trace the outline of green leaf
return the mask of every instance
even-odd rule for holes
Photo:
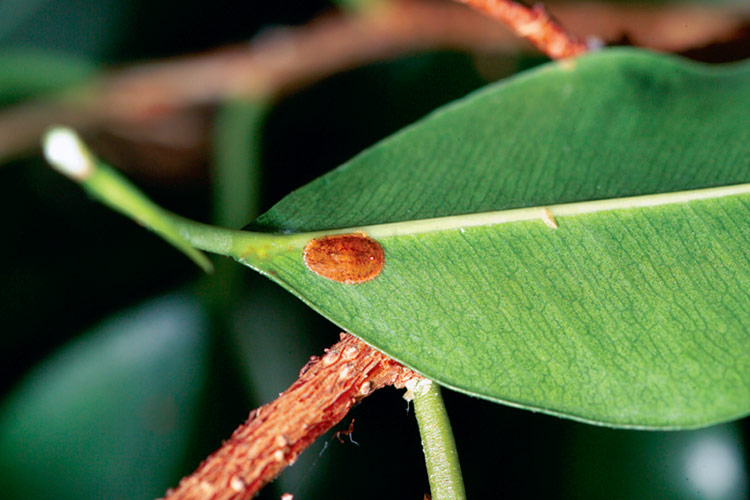
[[[435,113],[356,157],[348,163],[287,196],[250,227],[275,234],[250,233],[233,237],[229,253],[272,278],[331,320],[396,359],[444,385],[479,397],[613,427],[691,428],[736,418],[750,412],[750,142],[750,64],[711,67],[668,56],[632,50],[607,50],[570,61],[552,63],[476,93]],[[309,239],[322,234],[364,231],[379,242],[385,250],[385,268],[374,280],[355,285],[336,283],[306,269],[302,249]],[[543,206],[557,217],[558,230],[543,224]]]
[[[7,50],[0,51],[0,103],[5,103],[35,96],[39,94],[57,91],[74,85],[81,84],[94,76],[97,70],[96,66],[87,60],[63,53],[51,53],[47,51],[25,49]]]
[[[205,383],[207,329],[205,316],[193,299],[183,293],[161,298],[122,314],[62,349],[28,375],[0,408],[0,478],[4,498],[54,498],[58,499],[115,498],[153,498],[160,495],[179,478],[189,441],[195,426],[194,410]]]

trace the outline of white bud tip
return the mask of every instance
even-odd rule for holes
[[[43,141],[43,147],[44,155],[48,162],[59,171],[64,174],[77,180],[83,180],[93,173],[93,165],[89,153],[78,136],[72,129],[61,127],[56,127],[47,132]]]

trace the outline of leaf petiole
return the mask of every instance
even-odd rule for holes
[[[431,492],[432,500],[465,500],[466,496],[454,438],[439,386],[428,379],[419,379],[412,390],[416,417],[418,422],[425,458]]]

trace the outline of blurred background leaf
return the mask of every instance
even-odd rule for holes
[[[337,341],[338,329],[275,285],[241,268],[239,277],[241,292],[233,303],[226,337],[218,343],[216,333],[169,342],[195,364],[191,368],[159,350],[173,370],[190,370],[208,377],[192,408],[174,417],[193,432],[185,444],[162,456],[165,466],[142,472],[143,484],[128,486],[101,483],[73,462],[40,470],[44,455],[26,457],[24,451],[38,445],[45,427],[32,424],[45,414],[30,407],[57,394],[46,359],[59,360],[58,348],[83,342],[90,326],[111,317],[112,321],[151,297],[173,296],[188,317],[206,315],[205,298],[177,299],[171,293],[195,282],[201,272],[153,235],[86,198],[79,188],[49,169],[37,156],[0,166],[0,207],[4,228],[0,256],[5,265],[0,282],[0,315],[3,319],[0,379],[3,429],[15,429],[13,444],[4,439],[4,448],[15,460],[16,476],[51,482],[65,465],[69,484],[91,483],[74,492],[59,483],[51,496],[45,486],[16,485],[7,498],[85,497],[102,498],[101,492],[119,490],[125,498],[150,498],[196,467],[248,414],[294,380],[305,360]],[[0,54],[32,54],[2,68],[13,90],[0,95],[1,104],[74,85],[98,69],[113,69],[132,61],[173,56],[246,41],[272,26],[301,24],[335,7],[329,2],[183,2],[63,0],[0,1]],[[488,82],[544,61],[535,55],[437,52],[400,58],[341,73],[277,101],[265,117],[261,156],[260,210],[442,104],[462,96]],[[662,443],[690,433],[647,433],[611,431],[500,406],[446,391],[445,398],[454,423],[469,496],[611,498],[615,490],[607,485],[637,481],[651,498],[666,491],[657,474],[642,480],[631,473],[633,464],[607,452],[611,446],[629,447],[636,458],[656,467],[674,455]],[[321,439],[260,496],[277,499],[281,491],[293,491],[300,498],[382,498],[421,498],[427,486],[416,423],[397,390],[380,391],[353,410],[355,444]],[[192,110],[171,125],[190,147],[162,146],[113,128],[96,131],[97,151],[126,172],[158,203],[185,216],[209,222],[213,212],[210,161],[215,109],[209,105]],[[748,419],[725,426],[731,469],[740,471],[722,498],[747,498]],[[89,438],[69,447],[84,460],[129,464],[119,450],[105,457],[95,435],[109,432],[103,420]],[[145,391],[168,390],[152,378],[135,374],[131,385]],[[122,392],[132,410],[146,403],[141,394]],[[56,427],[81,428],[78,414],[69,414]],[[50,385],[32,390],[25,377],[43,377]],[[8,408],[27,407],[28,420],[10,414]],[[80,400],[74,393],[67,404],[59,393],[57,401],[70,409]],[[104,368],[83,356],[76,364]],[[155,340],[131,334],[148,348]],[[62,453],[56,437],[45,444]],[[172,385],[190,391],[184,382],[170,378]],[[0,487],[9,492],[10,484],[3,474]],[[50,74],[35,72],[49,63]],[[208,349],[204,357],[189,349]],[[115,414],[111,426],[122,420]]]
[[[196,417],[207,377],[206,364],[208,330],[205,316],[195,299],[185,294],[160,297],[135,309],[125,311],[60,350],[29,373],[0,409],[0,480],[7,498],[148,498],[160,495],[179,477],[191,436],[195,431]]]
[[[37,49],[17,49],[0,51],[0,104],[7,104],[38,95],[55,91],[78,84],[84,83],[98,72],[96,66],[85,59],[73,56],[63,52],[59,53]]]

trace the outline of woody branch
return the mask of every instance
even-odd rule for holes
[[[232,500],[249,499],[286,467],[294,462],[301,452],[318,437],[340,422],[354,405],[377,389],[390,385],[401,388],[411,379],[422,378],[349,334],[341,334],[341,340],[319,358],[315,357],[302,369],[299,379],[274,401],[251,412],[249,417],[218,450],[206,459],[193,474],[184,478],[176,488],[167,492],[164,500],[194,500],[210,498],[214,500]]]
[[[110,74],[91,83],[73,99],[58,96],[9,107],[0,113],[0,159],[20,155],[36,147],[43,132],[52,124],[63,124],[80,129],[116,126],[142,130],[145,124],[180,110],[237,96],[261,99],[282,94],[348,68],[423,50],[446,48],[475,52],[517,51],[522,48],[518,38],[489,19],[461,6],[445,2],[417,0],[398,0],[358,13],[325,15],[304,26],[275,29],[246,46],[220,49],[205,54],[178,58],[162,62],[135,65]],[[723,38],[740,28],[750,15],[746,8],[724,6],[720,8],[691,5],[640,6],[595,3],[555,5],[555,14],[572,32],[609,41],[627,34],[636,44],[664,51],[677,51]],[[533,20],[547,15],[515,4],[502,10],[510,25],[516,24],[524,32],[543,25]],[[491,3],[477,0],[464,0],[477,8]]]
[[[579,55],[588,51],[587,45],[572,34],[565,31],[562,26],[555,22],[541,5],[537,4],[532,8],[510,0],[457,0],[509,26],[520,36],[528,40],[539,50],[553,59],[559,59]]]

